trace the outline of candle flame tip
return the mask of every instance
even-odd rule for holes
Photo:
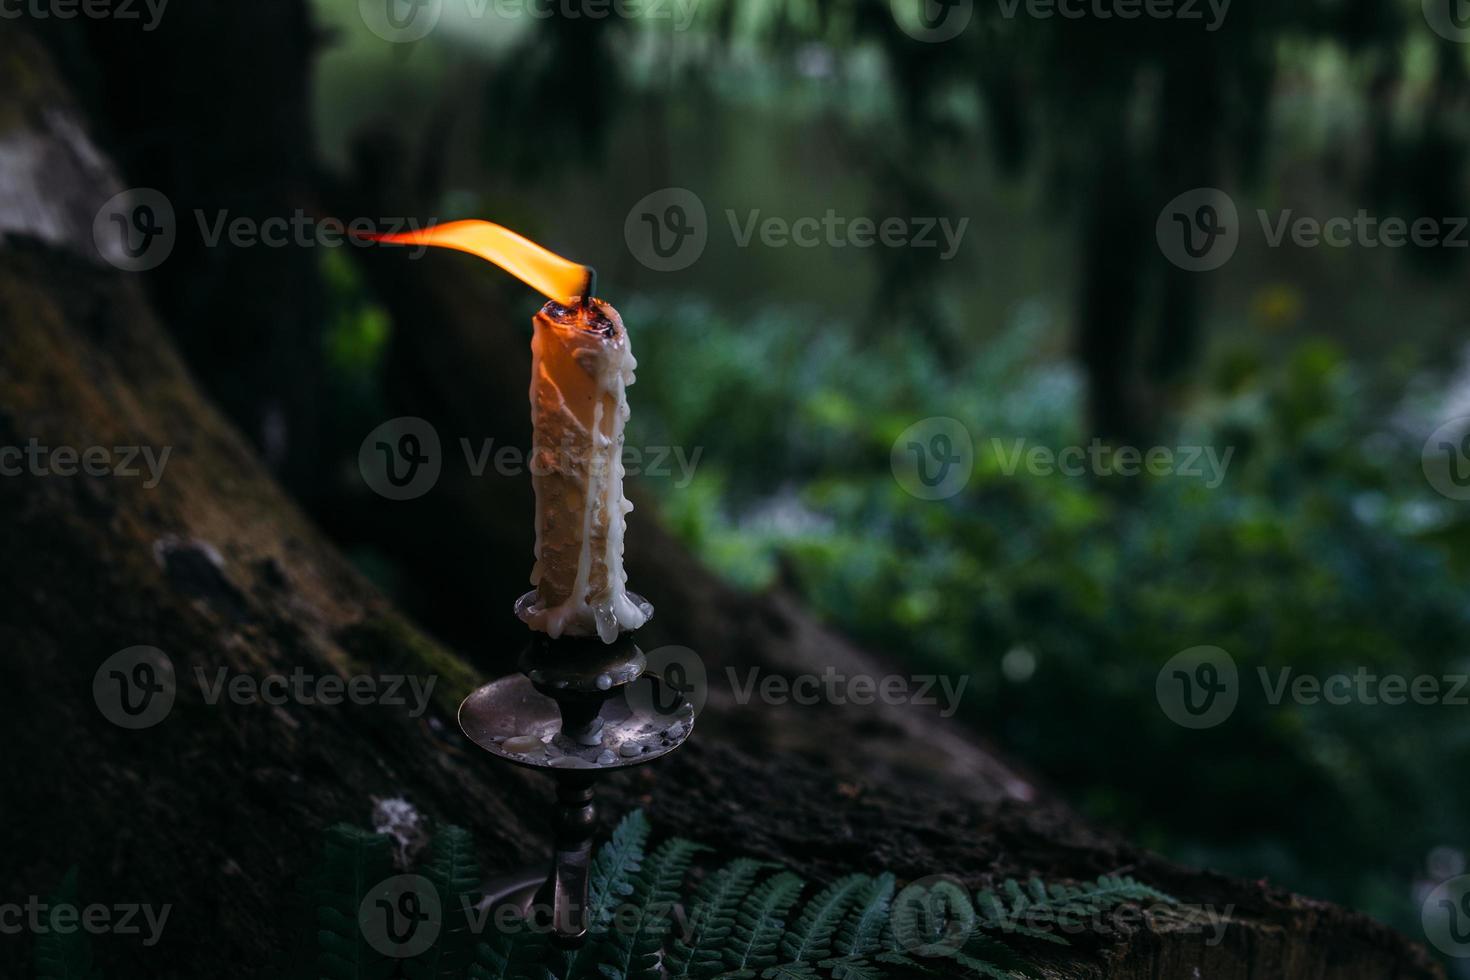
[[[405,232],[387,234],[371,233],[365,237],[378,243],[437,246],[465,252],[495,264],[552,300],[566,306],[589,303],[595,292],[596,272],[589,267],[573,262],[506,228],[488,221],[471,219],[451,222]]]

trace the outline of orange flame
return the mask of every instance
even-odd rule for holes
[[[590,298],[595,281],[595,270],[564,258],[502,226],[482,220],[463,220],[406,232],[371,236],[374,240],[392,244],[437,246],[462,251],[492,262],[549,298],[565,306],[572,306]]]

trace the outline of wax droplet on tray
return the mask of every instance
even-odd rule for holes
[[[505,739],[501,746],[507,752],[518,754],[528,754],[543,750],[544,746],[537,736],[522,735]]]
[[[613,683],[610,675],[606,674],[600,674],[596,679],[596,685],[599,690],[605,691],[610,689]]]
[[[611,750],[604,750],[597,758],[598,765],[610,765],[615,762],[617,757]]]

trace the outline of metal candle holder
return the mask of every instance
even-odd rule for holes
[[[553,823],[555,854],[550,873],[530,872],[508,877],[487,887],[487,899],[492,906],[511,904],[533,918],[536,910],[550,910],[550,926],[557,944],[573,949],[587,937],[588,877],[592,840],[596,827],[595,785],[605,774],[652,762],[679,747],[693,730],[694,711],[681,692],[647,670],[647,659],[627,632],[609,644],[595,636],[554,638],[535,632],[519,663],[521,673],[501,678],[471,693],[459,707],[459,723],[467,738],[498,760],[552,774],[556,783],[556,806]]]

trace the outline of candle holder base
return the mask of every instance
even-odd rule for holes
[[[690,736],[695,711],[680,691],[646,670],[646,659],[626,633],[611,645],[586,637],[552,638],[537,634],[521,659],[522,674],[506,676],[476,690],[460,705],[459,722],[465,736],[497,760],[550,773],[556,780],[555,861],[533,892],[527,875],[511,876],[486,889],[491,906],[513,904],[531,917],[533,925],[551,928],[558,945],[574,948],[587,936],[587,878],[596,823],[595,783],[607,773],[649,763],[673,751]]]

